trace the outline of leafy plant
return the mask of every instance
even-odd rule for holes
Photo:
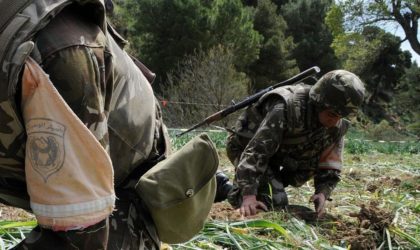
[[[0,221],[0,249],[3,250],[11,249],[12,248],[22,240],[25,238],[25,234],[30,232],[37,224],[36,220],[32,220],[28,221]]]

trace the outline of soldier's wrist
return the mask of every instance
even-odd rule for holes
[[[332,201],[331,200],[333,199],[330,199],[331,193],[329,190],[316,190],[315,194],[323,194],[326,200]]]

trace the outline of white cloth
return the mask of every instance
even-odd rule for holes
[[[30,196],[31,207],[40,225],[57,231],[84,228],[97,223],[109,216],[113,211],[115,200],[112,163],[110,157],[94,136],[70,108],[50,81],[48,76],[34,60],[29,58],[26,62],[22,80],[22,111],[27,135],[25,163],[25,170],[28,192]]]

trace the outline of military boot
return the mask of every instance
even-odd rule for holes
[[[230,184],[229,179],[223,172],[219,171],[216,174],[216,180],[217,184],[216,195],[214,200],[215,204],[217,202],[225,201],[223,200],[227,199],[228,194],[232,188],[233,187],[231,183]]]

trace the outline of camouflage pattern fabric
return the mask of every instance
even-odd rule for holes
[[[89,21],[89,17],[80,14],[76,15],[73,13],[83,13],[83,8],[76,6],[68,7],[35,37],[37,53],[42,65],[57,89],[76,114],[86,125],[109,153],[114,164],[119,166],[114,168],[115,182],[118,186],[137,166],[147,160],[153,149],[153,144],[156,139],[165,140],[160,131],[164,126],[161,120],[161,115],[151,87],[149,83],[128,55],[122,50],[111,36],[106,36],[97,25]],[[63,34],[62,30],[68,31]]]
[[[343,120],[335,127],[328,129],[322,126],[318,121],[316,108],[308,102],[309,87],[305,87],[299,86],[289,86],[274,90],[263,96],[258,104],[247,109],[239,118],[234,129],[235,133],[230,134],[227,140],[227,155],[236,168],[234,187],[228,198],[234,207],[240,206],[242,195],[257,195],[258,199],[270,203],[265,197],[269,196],[268,184],[272,185],[274,192],[284,192],[282,185],[299,187],[312,178],[315,180],[315,193],[323,193],[328,200],[339,179],[340,170],[320,169],[318,165],[321,153],[329,146],[336,143],[342,146],[341,142],[348,126],[347,122]]]
[[[17,250],[37,250],[41,249],[46,250],[69,250],[92,249],[107,249],[107,243],[109,223],[107,219],[90,227],[84,229],[67,231],[68,232],[55,232],[51,230],[42,228],[38,226],[31,231],[25,239],[12,249]],[[89,248],[85,247],[89,245]]]
[[[58,13],[66,6],[72,3],[78,3],[90,8],[90,13],[91,21],[98,25],[102,30],[106,30],[106,25],[104,11],[103,0],[48,0],[42,1],[20,0],[14,1],[0,1],[0,6],[2,13],[0,20],[0,39],[2,43],[0,50],[0,62],[1,66],[0,75],[0,172],[1,178],[24,181],[25,177],[24,168],[24,157],[26,137],[22,118],[20,112],[20,103],[19,96],[15,96],[19,91],[19,81],[22,67],[26,59],[33,49],[33,44],[32,39],[34,34],[41,29]],[[20,202],[15,205],[22,205]]]
[[[345,70],[335,70],[325,74],[314,86],[309,93],[311,101],[315,104],[323,108],[330,108],[332,109],[343,117],[355,114],[363,101],[365,93],[365,89],[361,80],[354,74]]]
[[[133,192],[133,186],[126,186],[131,178],[136,184],[140,175],[145,172],[155,163],[164,158],[170,146],[165,126],[162,121],[162,115],[150,84],[130,57],[119,45],[121,41],[117,40],[91,20],[92,13],[77,5],[71,5],[63,10],[41,31],[34,38],[35,48],[31,55],[43,68],[61,95],[80,119],[89,129],[110,155],[113,163],[115,182],[118,199],[114,214],[110,219],[85,229],[57,232],[40,228],[35,228],[30,237],[19,245],[16,249],[159,249],[159,239],[154,231],[154,227],[139,199]],[[0,180],[0,191],[15,187],[16,191],[0,195],[0,201],[6,201],[9,196],[19,192],[23,193],[22,198],[29,199],[25,191],[25,179],[13,178],[2,174]],[[26,202],[18,200],[8,204],[29,209]],[[10,119],[3,115],[1,119]]]

